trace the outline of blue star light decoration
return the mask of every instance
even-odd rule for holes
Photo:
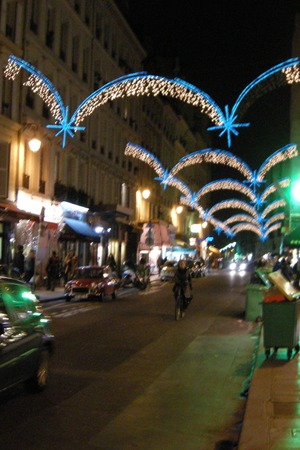
[[[75,127],[74,122],[68,120],[68,105],[64,110],[63,114],[62,119],[59,124],[53,124],[55,125],[50,124],[46,125],[47,128],[52,129],[56,129],[60,130],[54,135],[56,136],[60,136],[58,135],[62,134],[62,147],[64,148],[66,144],[66,139],[68,134],[72,139],[74,137],[74,133],[77,131],[81,131],[85,130],[86,127],[80,126],[76,126]]]
[[[62,134],[62,146],[65,146],[67,136],[73,138],[76,131],[85,129],[78,126],[84,119],[92,114],[95,109],[113,100],[131,96],[158,95],[175,98],[198,108],[200,112],[206,114],[214,124],[207,130],[221,130],[219,137],[226,133],[228,147],[231,147],[231,135],[238,136],[238,128],[248,127],[250,123],[241,123],[240,119],[247,110],[259,97],[272,90],[287,84],[289,85],[300,82],[299,67],[299,58],[292,58],[271,68],[262,74],[252,82],[241,92],[230,113],[228,105],[225,106],[225,114],[209,95],[195,86],[179,78],[170,79],[144,72],[132,73],[118,78],[107,83],[89,95],[78,107],[68,120],[68,107],[64,107],[63,102],[58,92],[48,78],[39,70],[21,58],[11,55],[5,68],[4,75],[9,79],[14,80],[22,68],[30,74],[29,78],[23,83],[42,98],[48,107],[56,123],[47,127],[59,130],[57,135]]]
[[[209,127],[206,129],[209,131],[218,130],[222,130],[218,137],[222,137],[226,132],[227,138],[228,147],[231,147],[231,134],[238,136],[239,132],[238,134],[237,128],[245,127],[249,127],[251,123],[235,123],[236,120],[238,116],[237,115],[233,116],[232,113],[230,115],[228,105],[226,105],[225,108],[225,114],[223,123],[220,125]]]

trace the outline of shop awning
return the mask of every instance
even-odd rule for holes
[[[292,248],[300,248],[300,225],[298,225],[295,229],[286,235],[284,237],[283,241],[283,245]]]
[[[88,223],[78,220],[66,218],[64,218],[64,221],[67,225],[69,227],[77,234],[83,237],[86,237],[93,240],[97,241],[101,240],[99,235]]]
[[[37,222],[40,222],[39,215],[35,214],[22,210],[20,210],[17,206],[12,203],[4,202],[0,202],[0,215],[2,218],[2,220],[14,221],[23,220],[29,220]]]
[[[143,226],[143,231],[140,240],[140,244],[147,247],[156,246],[160,247],[164,245],[166,246],[170,246],[170,238],[168,229],[166,225],[161,223],[152,223],[150,228],[146,222]]]

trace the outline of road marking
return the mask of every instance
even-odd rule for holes
[[[79,306],[74,305],[74,308],[73,306],[71,310],[70,308],[64,310],[51,313],[51,316],[55,316],[55,318],[64,318],[76,315],[77,314],[83,313],[95,309],[99,309],[100,305],[93,305]]]

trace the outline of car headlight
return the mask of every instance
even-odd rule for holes
[[[229,268],[231,270],[235,270],[237,265],[235,264],[237,263],[234,262],[230,263]]]
[[[241,271],[245,271],[246,269],[246,263],[241,263],[240,265],[240,269]]]
[[[71,290],[72,286],[70,284],[66,284],[65,287],[65,293],[67,293],[71,292]]]

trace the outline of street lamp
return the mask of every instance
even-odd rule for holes
[[[42,142],[38,135],[38,131],[39,127],[38,124],[34,123],[27,123],[24,127],[24,133],[26,137],[28,142],[28,146],[31,151],[35,153],[39,151],[41,147]]]
[[[41,140],[37,138],[33,138],[28,141],[28,143],[29,149],[34,153],[39,151],[41,146]]]
[[[142,192],[142,196],[144,199],[148,199],[150,197],[151,193],[149,189],[144,189]]]

